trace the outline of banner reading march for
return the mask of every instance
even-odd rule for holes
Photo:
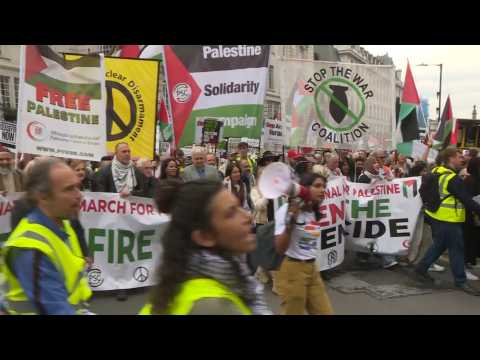
[[[262,124],[263,106],[266,89],[266,82],[270,47],[261,45],[164,45],[165,65],[169,97],[174,127],[174,135],[175,143],[179,147],[194,144],[197,120],[211,117],[218,119],[223,122],[223,136],[237,138],[245,137],[259,139],[262,131]]]
[[[17,151],[33,154],[89,160],[98,160],[106,154],[106,129],[104,63],[102,56],[83,56],[75,60],[70,61],[66,60],[46,45],[21,45],[20,68],[19,95],[17,130]]]
[[[392,136],[395,125],[395,79],[393,66],[353,64],[331,62],[282,59],[279,63],[281,103],[282,112],[291,122],[291,135],[289,142],[290,147],[305,146],[317,148],[327,145],[342,149],[392,149]]]
[[[155,281],[154,277],[155,269],[162,251],[160,240],[169,222],[169,217],[156,211],[152,199],[133,197],[121,199],[118,194],[84,192],[81,206],[80,219],[85,232],[85,237],[90,254],[94,259],[94,264],[88,273],[89,285],[94,290],[109,290],[135,288],[154,285]],[[0,247],[7,238],[11,230],[10,223],[11,215],[15,200],[21,197],[23,193],[13,193],[4,197],[0,196]]]
[[[121,199],[118,194],[94,193],[85,192],[81,207],[81,214],[80,219],[85,230],[85,235],[90,253],[94,259],[94,263],[88,274],[89,284],[93,290],[109,290],[134,288],[155,285],[155,272],[162,249],[160,240],[169,222],[169,217],[156,211],[153,200],[139,197],[130,197],[126,199]]]

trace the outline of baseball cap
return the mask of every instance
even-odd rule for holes
[[[300,154],[296,151],[297,150],[291,149],[289,151],[288,149],[287,155],[289,159],[296,159],[302,155]]]

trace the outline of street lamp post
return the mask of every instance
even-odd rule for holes
[[[440,123],[441,119],[441,103],[442,83],[442,78],[443,68],[443,64],[428,64],[422,63],[416,66],[439,66],[440,73],[439,88],[437,95],[439,99],[438,114],[438,119],[437,128]]]

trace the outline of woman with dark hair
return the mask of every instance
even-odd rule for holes
[[[172,158],[168,158],[161,163],[161,170],[160,179],[180,179],[180,168],[176,159]]]
[[[339,167],[343,176],[344,176],[350,181],[354,181],[354,178],[353,173],[351,170],[350,164],[348,160],[347,161],[346,159],[339,162]]]
[[[286,254],[277,276],[277,287],[281,300],[282,315],[302,315],[306,312],[311,315],[332,315],[333,311],[327,292],[319,271],[315,266],[320,231],[318,223],[322,217],[319,208],[324,199],[327,181],[324,176],[313,173],[304,175],[299,184],[309,188],[311,200],[304,203],[301,208],[294,199],[280,208],[275,216],[275,246],[277,253]],[[312,231],[313,227],[317,230]]]
[[[163,243],[162,259],[158,271],[158,282],[151,294],[150,301],[139,314],[192,315],[212,315],[271,314],[264,300],[258,282],[250,275],[244,260],[244,254],[253,251],[256,246],[256,240],[251,230],[252,218],[239,204],[238,200],[218,182],[205,180],[196,180],[183,184],[176,180],[162,180],[158,187],[156,202],[159,211],[171,214],[171,221],[162,239]]]
[[[480,218],[467,209],[464,235],[465,251],[465,261],[467,269],[474,269],[478,268],[475,257],[480,256],[480,248],[478,244],[478,235],[480,232]],[[467,190],[470,196],[473,197],[480,195],[480,158],[475,157],[470,160],[467,169],[469,175],[464,181]]]
[[[238,199],[242,208],[250,212],[254,209],[250,197],[250,189],[249,185],[242,178],[242,174],[241,167],[235,162],[231,162],[228,166],[226,170],[226,176],[223,182],[224,186]]]

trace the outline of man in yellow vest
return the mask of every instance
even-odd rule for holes
[[[425,210],[426,220],[430,223],[432,230],[433,243],[425,255],[416,266],[415,273],[417,280],[426,283],[434,284],[435,280],[427,272],[430,266],[441,256],[444,251],[448,249],[450,264],[456,287],[459,289],[476,296],[480,295],[480,291],[474,288],[467,282],[464,261],[463,223],[465,222],[466,212],[465,208],[480,215],[480,205],[473,200],[466,191],[464,183],[457,173],[462,168],[462,160],[460,154],[456,148],[447,148],[441,153],[442,165],[434,168],[431,172],[440,174],[439,181],[439,194],[442,201],[437,211],[434,212]]]
[[[32,208],[12,232],[4,246],[5,266],[5,274],[8,287],[3,306],[5,312],[9,314],[59,314],[64,315],[89,314],[84,304],[92,295],[84,272],[86,264],[76,235],[68,219],[77,217],[82,199],[79,180],[74,171],[59,159],[45,158],[35,163],[29,171],[26,182],[26,197]]]
[[[250,173],[253,175],[256,167],[256,163],[255,160],[248,155],[249,145],[247,142],[240,142],[237,147],[238,151],[238,155],[236,159],[236,160],[239,164],[241,160],[247,160],[250,168]]]

